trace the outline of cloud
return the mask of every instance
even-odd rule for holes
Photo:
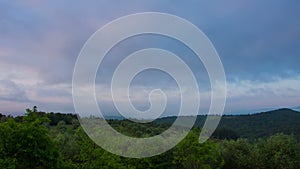
[[[274,78],[275,80],[267,82],[244,80],[233,82],[229,82],[228,87],[228,97],[231,98],[240,98],[245,97],[243,98],[250,97],[256,98],[273,97],[300,97],[299,92],[300,94],[300,77],[299,75],[295,77],[282,78],[280,77]]]
[[[119,1],[118,4],[109,0],[86,2],[73,2],[71,6],[66,2],[58,0],[50,1],[38,1],[33,0],[24,2],[0,1],[0,102],[2,111],[17,111],[22,112],[25,108],[36,104],[46,110],[52,111],[54,109],[69,112],[73,111],[71,91],[71,82],[74,65],[78,54],[85,41],[99,28],[110,21],[124,15],[138,12],[153,11],[172,13],[189,20],[205,32],[215,46],[222,60],[228,80],[228,109],[243,109],[246,105],[250,108],[272,106],[297,105],[299,101],[299,73],[300,51],[299,44],[300,26],[298,1],[248,1],[230,0],[225,2],[183,1],[161,0],[147,1]],[[137,49],[148,47],[161,47],[181,56],[188,64],[197,76],[200,88],[201,104],[206,108],[210,103],[209,83],[202,66],[192,53],[180,44],[166,40],[161,37],[151,38],[144,37],[132,39],[118,46],[112,51],[99,74],[103,71],[105,76],[98,79],[100,84],[104,86],[108,84],[114,69],[123,57]],[[176,88],[169,87],[173,79],[148,74],[149,78],[138,78],[136,86],[131,89],[135,91],[132,96],[133,102],[142,109],[148,108],[147,94],[155,87],[162,87],[171,96],[175,98]],[[102,95],[100,99],[105,100],[110,107],[109,97]],[[176,104],[175,100],[170,104]]]
[[[16,84],[12,81],[7,79],[8,80],[0,80],[0,100],[8,101],[23,102],[28,102],[29,100],[23,87],[20,86]]]
[[[237,81],[228,83],[228,90],[227,88],[228,94],[227,103],[225,112],[230,113],[240,113],[246,111],[250,112],[257,109],[268,108],[274,109],[278,108],[287,107],[293,107],[299,105],[300,99],[300,75],[296,75],[298,76],[285,78],[279,77],[273,77],[274,80],[265,82],[258,81],[244,80]]]

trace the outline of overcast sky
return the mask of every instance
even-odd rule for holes
[[[122,0],[80,1],[64,1],[58,0],[40,1],[36,0],[20,1],[1,0],[0,5],[0,112],[7,114],[23,113],[26,108],[36,105],[43,111],[64,112],[74,113],[72,98],[72,74],[77,57],[83,45],[94,32],[109,22],[122,16],[139,12],[147,12],[151,11],[169,13],[183,18],[191,22],[204,32],[212,42],[218,52],[224,67],[227,79],[228,95],[225,111],[227,113],[243,113],[268,108],[294,107],[300,105],[300,9],[300,0],[269,0],[265,1],[255,0],[198,1],[160,0],[143,1],[137,0],[126,1]],[[109,91],[109,82],[115,66],[127,55],[139,49],[150,47],[162,48],[173,52],[183,58],[197,75],[201,100],[201,113],[205,112],[210,102],[208,79],[202,64],[195,61],[195,56],[183,45],[165,37],[149,36],[134,37],[117,46],[107,55],[102,67],[98,69],[96,94],[100,105],[107,114],[115,115],[115,111],[104,91]],[[174,80],[166,74],[158,71],[149,71],[138,75],[134,80],[130,92],[133,104],[140,110],[145,110],[149,107],[148,96],[149,92],[156,88],[160,88],[166,92],[169,97],[167,108],[169,115],[178,108],[178,88]]]

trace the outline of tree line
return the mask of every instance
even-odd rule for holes
[[[61,114],[39,112],[35,106],[33,109],[26,109],[26,116],[14,118],[0,115],[0,168],[15,169],[41,169],[45,168],[60,169],[73,169],[124,168],[167,168],[212,169],[296,169],[300,168],[300,144],[293,135],[287,135],[280,133],[275,134],[266,138],[252,139],[241,138],[234,132],[228,128],[220,129],[215,133],[213,138],[202,144],[198,143],[198,139],[201,129],[198,127],[193,128],[186,138],[171,150],[157,156],[140,159],[134,159],[117,156],[106,151],[97,145],[86,135],[75,116],[71,114],[67,115]],[[109,120],[109,124],[117,130],[127,135],[137,137],[149,137],[158,134],[169,128],[169,124],[159,124],[155,123],[141,124],[134,123],[128,120]]]

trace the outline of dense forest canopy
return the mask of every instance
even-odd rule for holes
[[[254,139],[263,138],[273,135],[277,133],[282,133],[290,135],[295,135],[300,141],[300,112],[295,111],[290,109],[285,108],[271,111],[252,114],[242,115],[223,115],[217,130],[215,134],[220,133],[220,131],[228,132],[228,134],[250,139]],[[164,118],[158,119],[155,121],[159,124],[171,124],[175,121],[176,117],[166,117]],[[195,127],[202,127],[205,121],[206,116],[199,115],[195,123]],[[182,118],[190,118],[188,117],[179,117]]]
[[[18,168],[16,169],[42,168],[113,168],[213,168],[231,169],[236,168],[254,169],[269,168],[280,169],[284,168],[289,169],[296,169],[300,168],[300,144],[297,138],[299,138],[299,122],[298,121],[300,113],[287,109],[282,109],[274,111],[250,115],[234,116],[224,116],[219,127],[215,132],[212,138],[201,145],[198,141],[199,134],[201,130],[200,125],[205,116],[199,116],[195,126],[184,140],[183,140],[174,148],[162,154],[148,158],[136,159],[121,157],[110,153],[98,146],[88,137],[80,126],[76,116],[72,114],[51,113],[39,112],[36,107],[27,110],[26,116],[15,117],[0,115],[0,168]],[[166,130],[170,125],[173,117],[169,117],[160,119],[151,123],[143,124],[134,123],[128,120],[108,120],[111,126],[123,134],[135,137],[150,137],[158,134]]]

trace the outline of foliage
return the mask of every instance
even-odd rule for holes
[[[174,157],[173,162],[177,168],[196,169],[202,168],[205,169],[216,169],[221,168],[224,163],[223,157],[221,156],[221,152],[219,149],[217,144],[211,141],[208,141],[204,143],[200,144],[198,141],[199,134],[200,132],[195,129],[189,133],[187,137],[176,146],[174,151],[173,156]]]
[[[142,168],[150,168],[154,169],[163,168],[194,168],[213,169],[217,168],[228,169],[270,169],[296,169],[300,168],[300,145],[297,139],[293,135],[277,134],[267,137],[266,136],[272,133],[270,129],[265,136],[255,140],[256,136],[250,139],[242,138],[238,138],[240,133],[235,131],[245,131],[243,125],[235,126],[234,130],[227,124],[239,124],[236,120],[241,118],[243,123],[252,124],[248,128],[259,131],[257,126],[262,127],[262,124],[259,125],[250,118],[258,120],[256,116],[263,117],[271,121],[268,113],[255,115],[235,116],[225,116],[225,122],[221,122],[223,127],[217,129],[213,135],[213,138],[204,143],[200,144],[198,140],[200,129],[196,127],[174,148],[162,154],[152,157],[140,159],[135,159],[120,157],[110,153],[98,146],[90,139],[79,125],[79,123],[75,115],[66,115],[51,113],[39,112],[35,106],[33,109],[27,109],[27,114],[23,117],[0,116],[0,168],[16,169],[39,168],[91,169],[106,168],[131,168],[135,169]],[[134,137],[150,137],[158,134],[166,130],[171,124],[162,122],[165,120],[169,122],[173,120],[168,118],[164,118],[152,123],[140,124],[132,122],[128,120],[108,120],[109,124],[118,131],[126,135]],[[284,111],[289,118],[298,116],[286,110]],[[195,124],[200,125],[205,118],[200,120],[198,118]],[[275,116],[283,118],[278,112],[275,112]],[[289,129],[293,129],[293,122],[291,126],[285,126]],[[255,132],[249,132],[249,136]],[[264,122],[263,118],[260,122]],[[241,137],[245,137],[244,133]]]
[[[222,145],[223,149],[223,155],[225,159],[226,163],[224,169],[240,168],[249,169],[270,169],[268,168],[277,169],[300,169],[300,145],[294,137],[282,134],[277,134],[266,139],[261,139],[255,142],[250,143],[245,139],[240,139],[236,141],[223,141]]]
[[[275,135],[270,137],[266,140],[261,140],[257,143],[257,147],[259,152],[259,156],[261,164],[261,166],[266,166],[263,168],[284,169],[299,169],[300,167],[300,145],[294,137],[289,136],[282,134],[277,134]]]
[[[40,118],[37,115],[36,107],[32,110],[27,109],[27,116],[24,117],[25,122],[21,123],[16,123],[13,119],[9,119],[5,122],[0,124],[0,168],[18,168],[22,169],[45,168],[57,168],[61,167],[61,159],[59,151],[47,133],[47,129],[42,125],[48,119]]]
[[[50,112],[52,113],[47,113],[47,115],[46,115],[50,120],[50,125],[54,126],[58,124],[58,123],[63,121],[64,122],[67,124],[72,124],[76,123],[77,118],[76,115],[72,114],[68,114],[56,113]]]
[[[225,159],[225,164],[223,168],[226,169],[240,168],[247,169],[256,169],[261,164],[257,164],[259,158],[258,156],[258,152],[255,146],[249,143],[248,140],[244,139],[239,139],[236,141],[232,140],[228,141],[223,141],[221,145],[222,145],[222,150],[223,156]]]
[[[233,130],[241,137],[251,139],[265,138],[273,135],[277,133],[282,133],[290,135],[293,134],[300,140],[300,124],[299,126],[300,113],[296,111],[289,109],[279,109],[277,110],[248,115],[224,116],[221,121],[219,127],[225,127],[229,128]]]
[[[223,133],[214,133],[221,136],[217,134],[225,134],[224,129],[234,132],[229,135],[233,137],[236,133],[236,137],[248,138],[248,139],[252,140],[260,138],[265,138],[273,135],[277,133],[283,133],[289,135],[293,134],[300,141],[300,127],[299,122],[300,116],[300,112],[289,109],[283,108],[285,109],[280,109],[272,111],[252,114],[244,115],[226,115],[222,116],[222,117],[216,132],[221,131]],[[175,121],[177,117],[165,117],[154,121],[158,124],[171,124]],[[198,115],[195,123],[195,127],[203,127],[206,117],[205,115]],[[190,118],[188,117],[178,117],[181,118]],[[223,136],[219,138],[223,139]],[[183,126],[186,124],[182,124]]]
[[[239,137],[237,133],[231,129],[225,127],[223,128],[217,128],[214,132],[212,136],[213,138],[221,140],[227,139],[228,140],[237,140]]]

